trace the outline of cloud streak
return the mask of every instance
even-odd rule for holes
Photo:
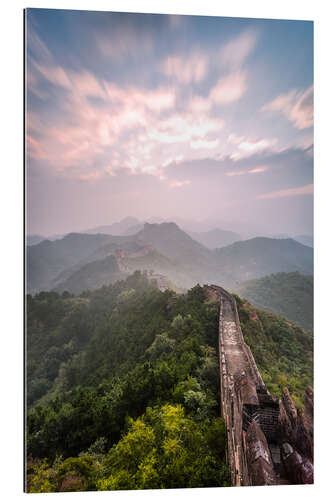
[[[313,193],[313,188],[314,188],[313,184],[308,184],[308,185],[276,191],[271,192],[267,193],[257,196],[257,199],[266,199],[281,198],[297,196],[312,195]]]
[[[256,32],[247,30],[228,42],[222,47],[221,52],[221,62],[225,65],[232,68],[236,68],[240,67],[244,64],[246,60],[253,51],[257,43],[258,36]]]
[[[207,58],[201,54],[197,54],[193,53],[190,57],[170,56],[165,60],[162,66],[162,70],[165,75],[172,78],[181,83],[186,85],[193,82],[196,83],[201,82],[205,78],[207,71]]]
[[[247,87],[246,82],[246,76],[244,71],[236,71],[225,76],[221,78],[211,90],[210,94],[210,98],[214,103],[219,104],[227,104],[232,103],[239,100],[243,96],[245,92]]]
[[[262,107],[262,111],[267,112],[276,112],[282,114],[299,130],[305,129],[313,126],[314,117],[313,116],[313,85],[305,90],[292,90],[286,94],[280,95],[271,102],[266,104]]]

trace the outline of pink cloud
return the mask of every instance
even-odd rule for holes
[[[200,96],[193,96],[190,100],[189,99],[188,108],[190,112],[198,114],[207,112],[211,109],[212,103],[209,99],[204,98]]]
[[[262,111],[278,112],[284,114],[289,121],[291,121],[296,128],[301,130],[313,126],[313,85],[304,91],[292,89],[289,93],[280,95],[271,102],[266,104],[262,107]]]
[[[268,170],[268,167],[257,167],[255,168],[250,170],[249,173],[251,174],[262,173]]]
[[[225,174],[226,175],[229,177],[244,175],[248,173],[248,171],[246,170],[233,170],[235,171],[230,171]]]
[[[240,67],[244,63],[246,59],[251,53],[254,49],[257,42],[257,34],[253,31],[247,31],[242,33],[237,37],[228,42],[222,47],[221,52],[221,60],[223,64],[229,67]]]
[[[37,159],[41,159],[46,158],[46,154],[45,153],[42,149],[38,141],[34,139],[34,138],[27,134],[26,139],[27,151],[30,156]]]
[[[62,125],[54,126],[51,117],[41,124],[32,114],[31,119],[27,121],[30,134],[38,134],[40,143],[38,154],[36,145],[29,149],[31,155],[41,157],[41,151],[45,152],[43,157],[49,164],[57,167],[57,171],[64,171],[69,167],[82,166],[93,163],[97,155],[103,154],[104,149],[112,145],[117,141],[118,146],[121,150],[121,136],[126,132],[138,128],[149,129],[155,122],[160,112],[174,108],[175,94],[174,89],[166,88],[158,88],[151,90],[139,89],[132,86],[126,89],[98,80],[90,73],[65,71],[57,66],[40,66],[34,73],[35,81],[45,79],[68,90],[67,96],[63,100],[63,108],[66,116],[70,116],[70,121],[64,117]],[[143,167],[147,168],[141,161],[146,161],[153,146],[146,141],[146,145],[141,145],[135,151],[139,157],[137,168]],[[88,98],[92,96],[97,97],[104,101],[104,106],[94,106]],[[133,168],[133,164],[128,160],[128,164]],[[122,154],[125,161],[126,154]]]
[[[79,175],[79,179],[84,180],[89,180],[87,181],[93,180],[97,180],[101,178],[101,173],[97,171],[96,171],[85,174],[81,174]]]
[[[269,140],[271,139],[261,139],[257,140],[255,139],[253,140],[243,140],[243,141],[239,143],[238,148],[245,152],[249,153],[253,153],[261,150],[266,149],[276,144],[277,140],[275,139]]]
[[[219,131],[223,128],[224,124],[223,120],[213,119],[206,116],[201,116],[197,118],[189,114],[177,114],[158,122],[155,128],[148,132],[148,137],[153,140],[164,143],[176,143],[187,142],[193,140],[203,139],[210,133]]]
[[[237,146],[237,150],[230,155],[232,159],[237,160],[251,155],[267,149],[272,148],[278,143],[276,138],[271,139],[265,138],[247,138],[243,136],[238,136],[235,134],[230,134],[228,137],[228,142]]]
[[[246,90],[246,79],[244,71],[237,71],[233,72],[226,76],[221,78],[211,90],[210,97],[215,103],[220,104],[227,104],[239,100],[244,94]]]
[[[206,140],[198,139],[200,140],[191,141],[190,144],[191,148],[196,149],[213,149],[217,147],[219,143],[219,141],[218,139],[214,140]]]
[[[207,62],[206,57],[200,54],[193,54],[187,58],[176,56],[171,56],[166,59],[162,65],[162,69],[165,75],[169,76],[174,78],[181,83],[186,84],[193,82],[197,83],[203,80],[206,75],[207,69]]]
[[[173,188],[179,188],[190,184],[192,182],[188,180],[183,180],[185,181],[175,181],[170,183],[169,186]]]
[[[258,199],[269,199],[294,196],[299,196],[313,194],[313,184],[309,184],[309,185],[302,186],[295,188],[291,188],[283,190],[275,191],[261,195],[257,196]]]
[[[268,167],[257,167],[250,170],[235,170],[227,172],[226,173],[227,176],[237,176],[249,174],[253,174],[262,173],[268,170]]]
[[[238,136],[237,134],[231,133],[233,134],[229,134],[228,138],[228,142],[234,144],[238,145],[241,142],[245,139],[243,136]]]
[[[71,82],[66,72],[63,68],[59,66],[38,64],[37,62],[33,62],[33,64],[37,70],[41,73],[42,76],[50,82],[56,85],[66,88],[71,88]]]
[[[144,92],[140,92],[136,91],[132,98],[142,105],[144,105],[153,111],[158,112],[164,110],[169,109],[173,107],[175,103],[175,94],[174,90],[166,89],[163,88],[152,91]]]

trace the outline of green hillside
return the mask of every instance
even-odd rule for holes
[[[36,245],[27,248],[27,284],[28,290],[33,292],[45,289],[50,289],[52,286],[52,281],[62,272],[66,269],[86,259],[98,248],[110,241],[111,236],[105,235],[92,235],[71,233],[59,240],[53,241],[45,240]]]
[[[138,272],[123,282],[75,297],[66,293],[44,292],[34,297],[28,296],[28,458],[28,488],[30,492],[108,489],[127,489],[222,486],[230,484],[225,461],[225,426],[219,415],[218,391],[219,383],[216,350],[217,304],[207,301],[200,286],[186,294],[178,296],[171,292],[160,292]]]
[[[274,274],[255,280],[251,280],[243,283],[233,288],[233,291],[242,297],[246,298],[254,305],[262,309],[266,309],[292,321],[304,328],[309,329],[313,329],[313,276],[306,276],[295,272],[293,273],[280,273]]]
[[[304,274],[313,274],[313,249],[297,242],[292,239],[277,239],[258,237],[252,239],[236,242],[231,245],[219,249],[215,252],[220,278],[224,279],[225,286],[229,287],[233,287],[243,281],[260,278],[273,273],[284,272],[298,272]]]
[[[89,289],[90,290],[94,290],[104,285],[109,285],[125,277],[125,274],[120,271],[116,258],[113,254],[104,259],[98,260],[84,265],[72,274],[55,288],[55,291],[61,292],[66,291],[73,293],[79,293]]]
[[[255,308],[251,304],[235,295],[243,334],[245,342],[249,345],[259,370],[270,392],[275,395],[281,397],[283,386],[288,388],[297,406],[303,406],[304,390],[308,385],[313,386],[313,333],[298,326],[272,313]]]

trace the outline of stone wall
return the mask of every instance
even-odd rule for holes
[[[236,301],[234,297],[222,287],[213,285],[204,287],[205,296],[220,302],[219,325],[219,353],[221,414],[226,423],[228,443],[228,460],[232,482],[234,486],[249,485],[306,484],[313,482],[313,391],[310,387],[306,389],[304,410],[297,410],[288,390],[284,389],[281,402],[269,393],[260,374],[249,346],[245,343],[240,325]]]

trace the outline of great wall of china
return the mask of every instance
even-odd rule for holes
[[[238,486],[291,484],[313,484],[313,390],[308,386],[305,395],[304,409],[297,410],[288,390],[284,388],[281,400],[270,394],[259,372],[249,346],[245,343],[240,324],[235,298],[220,286],[211,285],[203,287],[207,296],[219,301],[220,305],[218,334],[221,406],[221,415],[226,423],[228,447],[227,452],[232,485]]]

